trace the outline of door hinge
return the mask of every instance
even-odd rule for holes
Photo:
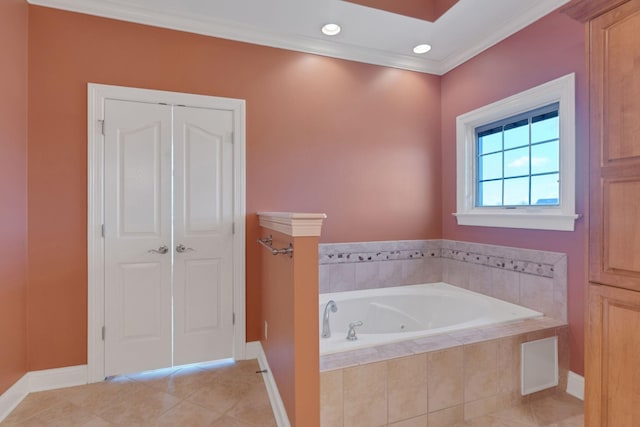
[[[104,239],[105,235],[105,224],[102,224],[101,227],[101,235]]]
[[[102,326],[101,334],[103,342],[105,339],[105,330],[106,330],[105,326]]]
[[[100,127],[100,131],[103,136],[105,135],[105,120],[98,120]]]
[[[235,325],[235,313],[232,313],[232,325]]]

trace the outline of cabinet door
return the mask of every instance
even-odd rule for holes
[[[640,291],[640,203],[640,30],[640,0],[632,0],[592,20],[590,24],[591,68],[591,154],[590,249],[590,280],[597,282]]]
[[[600,285],[591,284],[588,291],[589,299],[586,333],[586,367],[585,426],[590,427],[636,427],[640,425],[640,341],[640,292]]]

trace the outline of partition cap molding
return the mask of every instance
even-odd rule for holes
[[[303,237],[320,236],[323,220],[327,218],[326,213],[305,213],[283,212],[258,212],[259,222],[260,226],[269,229],[294,237]]]

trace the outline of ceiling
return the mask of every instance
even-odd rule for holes
[[[441,75],[566,3],[569,0],[460,0],[434,22],[419,19],[343,0],[27,0],[33,4],[229,39],[410,70]],[[341,34],[332,37],[323,35],[319,29],[328,22],[338,23],[342,28]],[[432,44],[432,50],[422,55],[412,53],[413,46],[421,43]]]

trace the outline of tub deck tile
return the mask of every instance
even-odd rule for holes
[[[338,369],[357,366],[364,363],[370,363],[378,358],[378,353],[375,347],[369,347],[371,348],[366,348],[343,352],[325,355],[320,357],[320,370],[323,371]]]
[[[414,353],[423,353],[446,349],[447,349],[462,345],[459,341],[446,334],[441,334],[412,340],[408,342],[410,347]]]
[[[444,334],[439,334],[416,339],[386,344],[378,346],[320,356],[320,372],[344,368],[417,354],[436,351],[498,339],[533,333],[546,335],[555,333],[557,328],[568,326],[565,322],[547,317],[533,319],[493,326],[475,328]]]

